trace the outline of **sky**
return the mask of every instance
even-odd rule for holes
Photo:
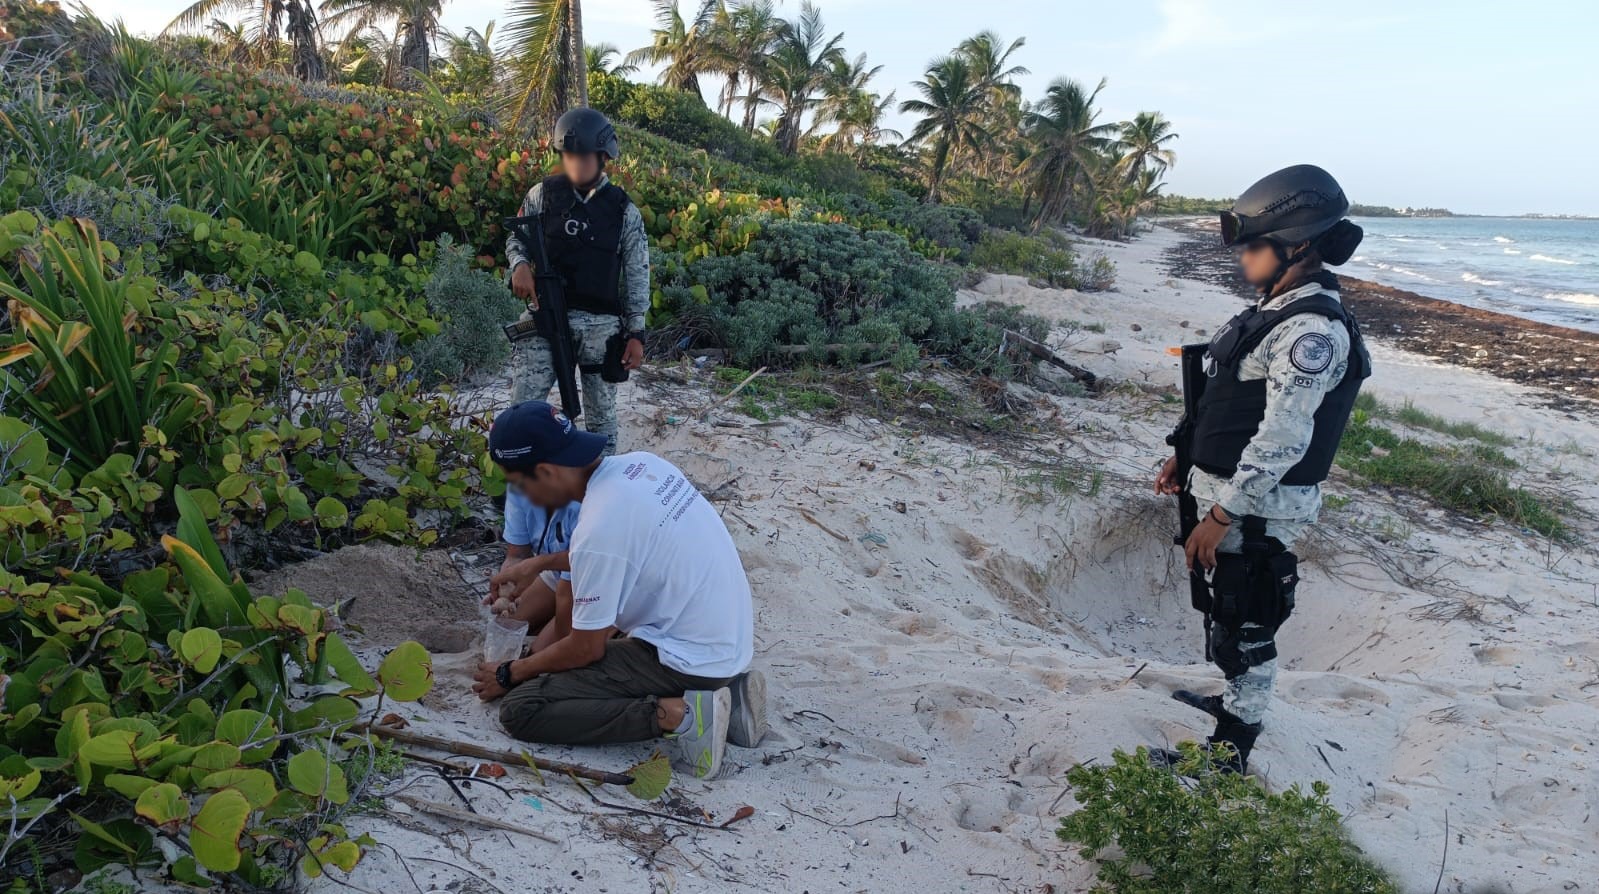
[[[1143,110],[1158,110],[1174,123],[1178,161],[1167,177],[1171,192],[1206,197],[1233,197],[1259,177],[1288,164],[1315,162],[1333,172],[1354,202],[1487,214],[1552,213],[1599,215],[1599,177],[1590,161],[1599,156],[1599,3],[1592,0],[1460,0],[1333,0],[1317,3],[1246,0],[990,0],[819,0],[828,30],[843,33],[846,51],[885,66],[873,88],[907,98],[928,62],[981,29],[1027,40],[1014,59],[1032,72],[1018,80],[1028,98],[1038,97],[1057,76],[1109,84],[1101,94],[1102,120],[1122,121]],[[631,49],[648,44],[653,12],[650,0],[584,0],[586,41]],[[154,33],[191,0],[88,0],[87,5],[104,19],[122,18],[134,32]],[[444,25],[457,30],[506,18],[507,0],[446,0]],[[797,16],[801,0],[778,0],[781,14]],[[909,132],[910,119],[896,115],[896,128]]]

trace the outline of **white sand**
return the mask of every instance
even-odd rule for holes
[[[707,490],[730,480],[725,516],[743,554],[757,599],[758,664],[771,680],[773,733],[757,750],[730,749],[730,770],[713,784],[679,780],[675,792],[721,823],[743,804],[756,813],[727,832],[662,825],[668,840],[632,841],[621,829],[654,830],[648,819],[602,820],[572,784],[513,776],[501,781],[537,794],[536,807],[478,785],[471,794],[480,811],[557,837],[560,846],[427,818],[367,815],[350,820],[402,854],[421,889],[508,891],[1034,892],[1087,890],[1094,870],[1052,835],[1058,817],[1075,807],[1063,777],[1071,766],[1127,747],[1204,736],[1208,718],[1166,697],[1177,685],[1216,690],[1220,673],[1202,663],[1201,635],[1168,540],[1174,507],[1147,490],[1175,409],[1133,389],[1094,399],[1054,399],[1066,428],[1056,447],[1062,467],[1085,463],[1103,475],[1097,494],[1024,499],[1032,488],[986,452],[868,419],[741,428],[679,421],[709,401],[701,390],[672,401],[626,388],[623,441],[673,458]],[[1599,874],[1599,744],[1599,563],[1594,555],[1336,483],[1329,490],[1350,499],[1301,551],[1309,560],[1296,614],[1279,637],[1287,666],[1252,765],[1273,788],[1325,779],[1355,838],[1413,891],[1432,891],[1450,828],[1442,891],[1591,891]],[[1164,387],[1176,381],[1167,348],[1221,323],[1240,303],[1215,287],[1167,280],[1155,259],[1177,236],[1160,229],[1133,244],[1102,246],[1119,266],[1119,288],[1099,295],[1030,288],[1016,278],[992,278],[981,291],[1054,318],[1104,324],[1105,333],[1056,334],[1072,360],[1114,378]],[[1544,410],[1526,388],[1379,348],[1375,392],[1522,436],[1523,483],[1564,488],[1585,512],[1599,511],[1592,424]],[[421,730],[509,747],[494,715],[466,691],[468,654],[439,657],[435,695],[401,710]],[[349,879],[365,891],[413,890],[391,850],[373,849]],[[547,756],[620,770],[650,754],[652,745],[537,751]],[[452,803],[445,784],[412,768],[408,793]],[[1482,620],[1432,620],[1471,606]],[[607,800],[635,804],[623,791],[601,790]]]

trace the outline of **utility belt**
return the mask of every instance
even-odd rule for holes
[[[1259,628],[1269,637],[1289,618],[1295,606],[1295,591],[1299,580],[1296,555],[1275,538],[1265,534],[1265,518],[1250,515],[1240,518],[1243,548],[1241,553],[1218,552],[1208,591],[1192,590],[1193,607],[1221,627],[1235,631],[1249,625]],[[1260,655],[1262,661],[1276,656]]]
[[[599,363],[577,364],[583,374],[599,374],[604,382],[618,384],[629,380],[629,372],[622,363],[628,340],[619,317],[617,332],[608,337],[603,361]],[[557,328],[553,312],[542,306],[537,310],[530,309],[531,319],[508,324],[504,328],[508,337],[513,343],[536,335],[549,341],[555,339]]]

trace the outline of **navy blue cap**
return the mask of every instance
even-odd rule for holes
[[[530,472],[536,464],[545,463],[568,467],[583,468],[599,458],[608,442],[606,436],[580,430],[559,409],[544,401],[527,401],[512,406],[497,416],[489,435],[489,447],[492,459],[504,468]]]

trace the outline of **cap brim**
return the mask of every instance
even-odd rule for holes
[[[582,468],[597,460],[604,451],[608,438],[600,434],[577,430],[572,433],[570,443],[558,454],[537,460],[539,462],[574,468]]]

